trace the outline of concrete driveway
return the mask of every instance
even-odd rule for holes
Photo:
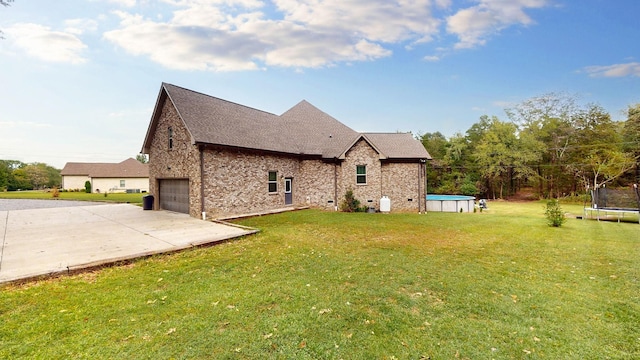
[[[162,211],[144,211],[140,207],[128,204],[99,205],[15,210],[0,210],[0,284],[20,280],[43,276],[60,274],[115,262],[217,242],[257,232],[257,230],[238,227],[196,219],[184,214]]]

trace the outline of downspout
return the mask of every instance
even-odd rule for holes
[[[337,158],[334,158],[334,211],[337,211],[338,209],[338,202],[337,204],[338,198],[338,192],[337,177],[338,179],[337,170]]]
[[[420,163],[418,163],[418,206],[419,214],[421,214],[422,210],[422,203],[421,199],[422,195],[421,189],[422,177],[421,173],[422,168],[422,164]]]
[[[380,199],[384,196],[383,189],[383,165],[381,159],[380,162],[380,195],[377,200],[378,202],[378,210],[380,207]]]
[[[200,168],[200,198],[201,208],[202,220],[206,220],[205,203],[205,198],[204,175],[204,150],[202,145],[199,145],[198,150],[199,148]]]
[[[424,212],[426,215],[427,211],[427,205],[426,200],[428,184],[428,180],[426,163],[427,159],[421,159],[422,169],[421,171],[424,177],[424,193],[421,195],[424,195]]]

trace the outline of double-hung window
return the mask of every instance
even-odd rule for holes
[[[366,169],[366,165],[357,165],[356,168],[356,184],[359,185],[366,185],[367,183]]]
[[[268,189],[269,193],[276,193],[277,191],[277,172],[275,171],[269,171],[268,174]]]

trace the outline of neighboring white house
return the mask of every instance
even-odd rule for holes
[[[85,182],[90,181],[92,192],[149,192],[149,169],[148,164],[143,164],[132,158],[130,158],[120,163],[84,163],[72,162],[66,163],[61,172],[62,178],[62,188],[68,190],[81,189],[85,189]]]

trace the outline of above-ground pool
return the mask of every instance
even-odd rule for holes
[[[475,204],[475,199],[473,196],[455,195],[445,195],[427,194],[426,201],[427,211],[444,212],[473,212]]]

